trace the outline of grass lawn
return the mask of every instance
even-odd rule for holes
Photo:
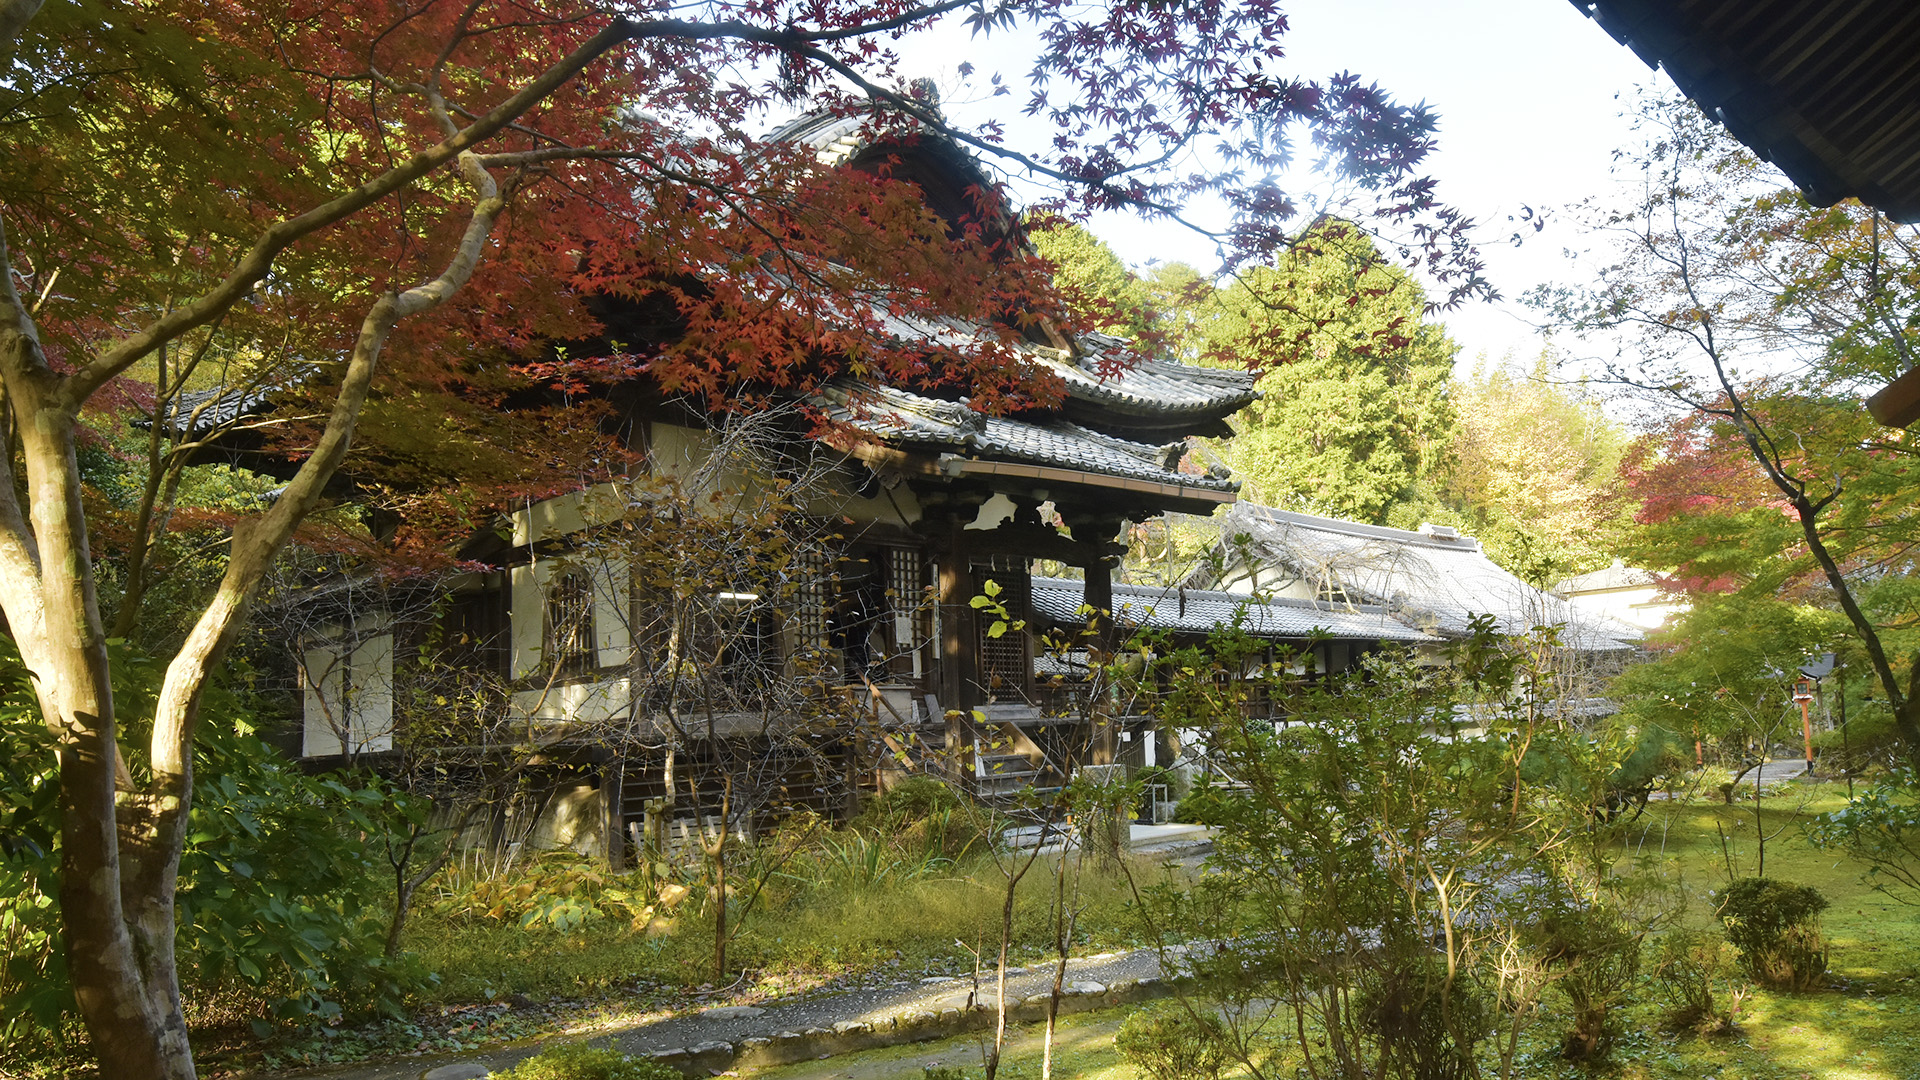
[[[1867,868],[1842,854],[1815,849],[1806,841],[1802,826],[1816,816],[1845,806],[1845,784],[1788,785],[1761,801],[1759,823],[1771,838],[1765,845],[1765,876],[1818,888],[1833,904],[1823,917],[1837,979],[1874,985],[1920,976],[1920,907],[1899,902],[1862,882]],[[1707,892],[1729,880],[1729,871],[1742,876],[1755,874],[1759,859],[1755,805],[1750,797],[1734,804],[1653,802],[1635,827],[1627,845],[1628,854],[1649,856],[1683,883],[1691,897],[1688,919],[1704,926],[1712,922],[1712,904]]]
[[[1844,785],[1789,785],[1761,801],[1760,823],[1767,829],[1766,872],[1771,877],[1817,887],[1833,902],[1822,921],[1831,945],[1831,987],[1802,995],[1754,989],[1741,1002],[1738,1034],[1717,1040],[1662,1031],[1662,1006],[1647,993],[1628,1008],[1626,1030],[1609,1064],[1594,1069],[1561,1061],[1556,1051],[1564,1017],[1550,1011],[1523,1042],[1517,1076],[1558,1080],[1586,1080],[1598,1076],[1643,1080],[1920,1080],[1920,908],[1904,905],[1862,884],[1863,867],[1840,855],[1811,848],[1799,825],[1844,803]],[[1709,892],[1727,881],[1729,863],[1736,874],[1753,874],[1759,855],[1753,801],[1732,804],[1654,802],[1631,830],[1622,855],[1645,857],[1681,881],[1689,896],[1686,920],[1704,926],[1713,923]],[[855,1055],[756,1072],[756,1080],[917,1080],[929,1064],[962,1067],[978,1077],[983,1048],[978,1035]],[[1108,1080],[1145,1080],[1114,1052],[1111,1041],[1130,1009],[1067,1017],[1060,1032],[1056,1076]],[[1023,1079],[1039,1076],[1039,1025],[1020,1028],[1009,1041],[1003,1075]],[[1268,1075],[1291,1078],[1295,1063],[1283,1052]]]
[[[991,863],[981,860],[965,866],[965,876],[947,875],[845,888],[771,890],[729,943],[729,970],[751,970],[756,988],[768,993],[791,992],[859,972],[959,972],[975,963],[961,943],[991,955],[998,941],[1004,883]],[[521,929],[517,925],[423,915],[412,925],[409,946],[443,977],[429,997],[435,1003],[473,1002],[511,994],[542,998],[591,996],[640,980],[687,986],[710,985],[713,929],[707,918],[688,910],[669,936],[649,937],[617,919],[598,920],[570,933]],[[1124,878],[1089,871],[1080,885],[1086,909],[1075,947],[1090,952],[1142,944],[1126,913],[1133,896]],[[1036,956],[1050,947],[1051,870],[1043,860],[1023,879],[1015,900],[1014,943],[1019,956]]]

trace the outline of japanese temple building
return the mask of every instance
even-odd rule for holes
[[[764,628],[755,640],[775,664],[805,658],[840,684],[865,720],[814,732],[806,763],[768,748],[759,767],[790,772],[778,782],[783,805],[839,815],[892,770],[935,771],[986,795],[1063,782],[1077,766],[1114,762],[1154,740],[1150,717],[1093,718],[1098,711],[1063,706],[1059,660],[1036,649],[1036,634],[1052,628],[1109,651],[1131,627],[1167,625],[1197,635],[1249,605],[1225,594],[1155,591],[1113,584],[1128,525],[1169,512],[1207,516],[1235,500],[1236,484],[1224,475],[1184,467],[1188,437],[1229,435],[1228,417],[1255,399],[1251,374],[1127,356],[1121,339],[1091,333],[1059,345],[1029,344],[1024,359],[1065,388],[1057,404],[1003,417],[897,386],[833,381],[801,403],[832,424],[823,442],[794,429],[792,450],[825,467],[828,480],[802,494],[800,513],[831,524],[831,539],[795,553],[796,588],[778,604],[720,579],[700,586]],[[580,755],[571,799],[596,808],[553,839],[620,855],[665,813],[706,821],[722,803],[716,784],[686,778],[741,746],[766,742],[768,716],[753,702],[737,703],[697,732],[648,719],[641,688],[661,662],[632,618],[646,590],[616,555],[593,555],[592,540],[633,511],[639,484],[616,481],[522,508],[504,528],[468,546],[462,557],[498,568],[474,574],[454,603],[466,635],[489,643],[475,654],[516,685],[510,707],[552,738],[557,762],[576,732],[601,731]],[[304,755],[316,759],[379,753],[393,742],[394,631],[376,622],[371,632],[308,642]],[[882,145],[865,142],[859,117],[799,120],[779,134],[814,147],[824,163],[854,168],[880,163],[923,187],[933,210],[951,215],[986,178],[966,152],[931,135]],[[1368,608],[1279,600],[1254,602],[1243,616],[1255,633],[1293,644],[1315,639],[1336,671],[1357,651],[1430,638]],[[640,395],[630,423],[654,475],[694,478],[718,451],[722,425],[692,409]],[[1077,569],[1073,581],[1033,576],[1041,560]],[[902,337],[957,330],[900,322]],[[738,652],[707,656],[713,666],[737,662]]]

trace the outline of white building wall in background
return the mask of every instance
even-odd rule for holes
[[[302,754],[311,757],[364,754],[389,750],[393,746],[394,672],[394,636],[385,630],[385,616],[369,616],[350,631],[337,627],[319,634],[303,652],[302,682],[304,710]]]

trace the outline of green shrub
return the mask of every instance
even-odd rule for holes
[[[384,956],[386,901],[376,856],[384,830],[393,823],[394,794],[374,777],[309,776],[254,735],[251,701],[218,682],[208,687],[194,749],[193,800],[176,890],[176,941],[182,978],[197,1006],[221,996],[246,999],[248,1013],[286,1020],[327,1023],[352,1010],[398,1012],[405,995],[429,979],[410,958]],[[0,846],[0,939],[8,950],[0,979],[0,1073],[11,1059],[51,1054],[77,1016],[60,936],[58,779],[26,671],[11,643],[0,637],[0,761],[0,818],[7,838]],[[146,747],[163,666],[117,643],[113,647],[113,692],[135,781],[147,780]]]
[[[1837,762],[1843,768],[1856,774],[1872,765],[1895,766],[1901,761],[1904,741],[1892,716],[1882,705],[1862,711],[1849,719],[1844,731],[1838,728],[1814,733],[1814,746],[1829,766]]]
[[[1641,935],[1625,912],[1612,905],[1591,903],[1571,893],[1554,898],[1545,908],[1537,931],[1541,936],[1542,955],[1549,969],[1559,972],[1552,985],[1568,1002],[1571,1026],[1562,1039],[1561,1054],[1567,1059],[1594,1063],[1606,1060],[1621,1029],[1621,1011],[1638,976],[1641,954]]]
[[[1177,805],[1174,814],[1174,822],[1218,826],[1225,824],[1242,797],[1238,791],[1213,782],[1212,777],[1204,777]]]
[[[1743,970],[1758,983],[1778,989],[1805,990],[1821,985],[1828,967],[1827,947],[1819,927],[1818,917],[1830,903],[1814,888],[1763,878],[1745,878],[1734,881],[1717,895],[1716,914],[1726,929],[1728,939],[1738,951]]]
[[[1374,959],[1386,962],[1368,966],[1357,978],[1353,1008],[1359,1027],[1379,1050],[1382,1066],[1377,1076],[1419,1079],[1470,1077],[1475,1044],[1490,1028],[1490,998],[1471,977],[1449,978],[1445,963],[1433,957],[1430,939],[1403,933],[1387,935]]]
[[[595,1048],[580,1042],[552,1046],[505,1072],[492,1074],[498,1080],[683,1080],[682,1074],[672,1067],[647,1059],[634,1057],[610,1048]]]
[[[1671,930],[1660,939],[1655,955],[1653,986],[1667,1005],[1666,1021],[1671,1029],[1707,1036],[1729,1035],[1737,1031],[1732,1009],[1721,1006],[1716,985],[1733,964],[1732,951],[1728,942],[1719,934],[1681,928]]]
[[[884,839],[908,861],[922,863],[935,859],[954,860],[984,848],[995,829],[990,813],[983,808],[969,805],[950,785],[932,777],[909,777],[865,802],[859,815],[851,823],[851,833]],[[829,835],[819,845],[824,848],[839,846],[839,841]]]
[[[961,798],[949,785],[934,777],[917,776],[906,778],[868,800],[862,806],[857,825],[889,823],[889,828],[897,824],[923,820],[939,812],[959,809],[963,804]]]
[[[1866,880],[1876,889],[1905,904],[1920,898],[1920,784],[1909,769],[1895,769],[1851,799],[1846,806],[1817,818],[1808,829],[1809,840],[1818,848],[1843,851],[1868,866]]]
[[[1124,1021],[1114,1040],[1116,1052],[1152,1080],[1214,1080],[1231,1061],[1223,1027],[1213,1015],[1178,1004],[1164,1003],[1133,1013]]]

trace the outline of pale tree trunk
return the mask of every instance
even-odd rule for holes
[[[174,892],[191,799],[193,732],[206,680],[222,659],[265,573],[344,458],[387,336],[401,319],[437,307],[467,282],[505,202],[473,147],[502,130],[614,46],[635,38],[679,33],[680,23],[616,21],[465,128],[457,128],[434,86],[427,89],[447,137],[335,199],[266,229],[217,286],[103,348],[69,373],[56,373],[41,349],[33,313],[18,293],[0,220],[0,610],[33,679],[44,720],[58,740],[62,783],[62,919],[77,1004],[105,1076],[186,1080],[194,1075],[174,953]],[[271,510],[235,528],[228,567],[218,590],[168,668],[157,704],[151,747],[152,779],[136,789],[118,751],[106,639],[97,601],[75,444],[81,410],[98,389],[181,336],[217,321],[269,275],[279,254],[302,238],[351,217],[455,161],[479,195],[468,226],[445,271],[432,282],[377,298],[363,323],[326,426],[313,452]],[[0,0],[0,57],[39,6],[32,0]],[[15,449],[26,475],[16,476]],[[18,503],[23,486],[31,510]]]
[[[399,320],[440,305],[469,279],[505,201],[475,156],[462,154],[463,171],[481,194],[460,244],[443,275],[404,293],[381,295],[364,320],[328,422],[313,452],[271,510],[235,527],[227,569],[215,596],[168,667],[158,700],[151,746],[152,779],[136,788],[118,755],[106,637],[97,602],[74,442],[89,380],[55,375],[41,353],[34,324],[8,273],[1,295],[8,319],[0,329],[0,365],[9,446],[17,435],[31,510],[25,519],[18,508],[12,454],[0,455],[0,605],[30,671],[44,716],[60,742],[63,813],[62,912],[70,970],[78,1006],[106,1075],[190,1079],[194,1069],[181,1007],[174,944],[174,892],[191,801],[193,731],[207,678],[223,657],[262,579],[345,456],[386,339]],[[0,231],[0,267],[10,265]]]

